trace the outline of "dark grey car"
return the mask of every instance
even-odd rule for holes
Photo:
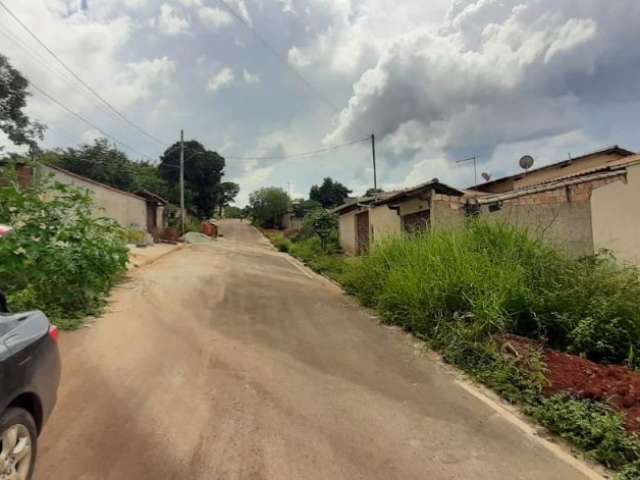
[[[4,295],[0,291],[0,480],[30,480],[33,475],[37,454],[37,440],[56,403],[61,367],[58,346],[58,331],[41,311],[18,313],[9,313]]]

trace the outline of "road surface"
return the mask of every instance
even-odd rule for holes
[[[42,438],[37,476],[38,480],[142,480],[326,479],[365,480],[516,479],[575,480],[587,478],[461,387],[442,366],[419,353],[407,334],[382,326],[330,283],[297,266],[286,255],[275,252],[261,235],[247,224],[229,220],[221,225],[225,237],[212,245],[194,245],[135,272],[130,280],[116,289],[109,312],[91,327],[62,336],[63,375],[58,406]]]

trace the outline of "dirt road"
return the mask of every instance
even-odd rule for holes
[[[38,480],[141,480],[328,479],[365,480],[516,479],[575,480],[587,478],[464,389],[441,366],[417,352],[408,336],[380,325],[333,286],[293,264],[285,255],[274,252],[260,234],[244,223],[230,221],[221,226],[225,237],[212,245],[197,245],[173,254],[137,272],[115,292],[110,312],[90,328],[62,336],[63,375],[58,406],[41,441]]]

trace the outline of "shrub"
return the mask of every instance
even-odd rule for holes
[[[626,466],[627,476],[640,463],[640,440],[625,432],[623,417],[602,405],[582,400],[576,400],[566,396],[559,395],[542,401],[538,406],[529,408],[528,412],[542,424],[550,430],[576,445],[590,457],[611,468],[617,469]]]
[[[45,182],[42,186],[29,190],[22,190],[12,183],[0,189],[0,222],[12,225],[15,229],[15,234],[0,240],[0,288],[7,293],[12,307],[16,310],[39,309],[45,311],[60,327],[73,327],[79,325],[81,317],[97,312],[115,279],[126,270],[128,255],[126,244],[126,231],[110,220],[92,217],[89,195],[61,184],[51,185]]]
[[[285,238],[281,233],[271,238],[272,243],[280,252],[284,252],[286,253],[290,251],[292,243],[289,239]]]
[[[387,320],[433,339],[450,330],[452,319],[463,315],[467,320],[456,325],[456,333],[471,341],[481,341],[491,334],[509,332],[547,340],[551,346],[584,355],[598,361],[639,363],[634,347],[640,344],[640,277],[636,268],[618,266],[612,258],[600,256],[576,260],[567,257],[521,231],[506,225],[475,222],[463,229],[386,239],[374,247],[371,253],[353,266],[344,277],[346,289],[357,295],[364,304],[378,308]]]

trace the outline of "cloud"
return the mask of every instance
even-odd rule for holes
[[[246,4],[244,0],[224,0],[229,6],[231,8],[247,23],[251,26],[253,25],[253,21],[250,15]]]
[[[640,88],[629,83],[621,92],[622,79],[635,78],[633,71],[640,62],[640,53],[626,48],[637,29],[638,21],[621,24],[616,18],[640,18],[640,3],[634,0],[621,0],[613,6],[594,0],[584,0],[579,3],[550,0],[502,0],[459,0],[454,3],[443,26],[436,31],[417,28],[396,38],[385,47],[375,65],[362,74],[353,87],[353,93],[327,141],[332,142],[349,139],[363,131],[374,131],[382,138],[391,138],[409,125],[425,139],[437,136],[445,149],[480,149],[506,142],[515,142],[560,134],[579,128],[587,110],[597,102],[610,97],[637,99]]]
[[[182,16],[171,6],[167,4],[163,4],[160,9],[160,14],[155,18],[150,21],[150,25],[158,30],[161,34],[173,36],[189,33],[190,24],[188,20]]]
[[[127,103],[131,103],[151,97],[156,87],[160,85],[166,86],[170,84],[176,69],[176,65],[174,61],[165,56],[160,58],[142,61],[128,64],[128,69],[120,74],[119,82],[121,91],[120,96],[129,96]]]
[[[304,67],[308,66],[312,63],[312,59],[309,53],[307,53],[295,46],[294,46],[289,49],[288,54],[288,60],[290,64],[296,67]]]
[[[202,7],[198,9],[198,15],[201,21],[207,26],[215,30],[228,25],[233,21],[231,15],[227,12],[219,8],[206,7]]]
[[[207,89],[209,92],[216,93],[222,89],[227,87],[231,85],[235,80],[235,76],[233,72],[229,67],[225,67],[216,74],[210,77],[207,85]]]
[[[243,72],[243,77],[244,81],[248,84],[258,84],[262,81],[259,75],[250,73],[248,70],[244,69]]]

